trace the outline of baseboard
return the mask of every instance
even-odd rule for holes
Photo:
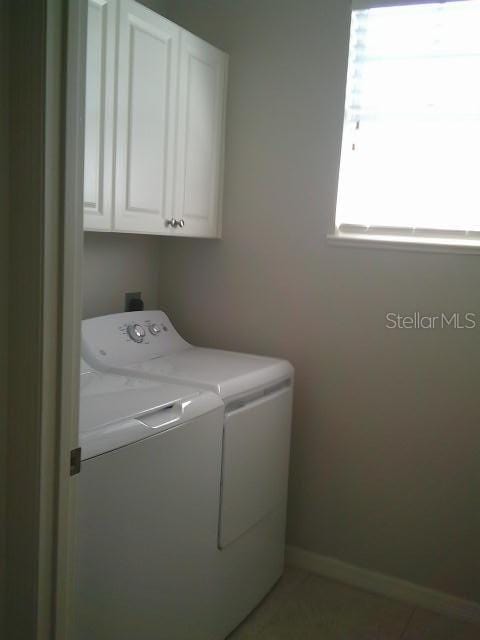
[[[324,556],[295,547],[289,546],[286,552],[286,561],[287,565],[298,568],[381,595],[411,604],[444,615],[471,622],[480,623],[480,604],[417,585],[403,580],[378,573],[343,562],[334,558]]]

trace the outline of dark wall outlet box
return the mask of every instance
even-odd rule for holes
[[[130,301],[133,299],[139,299],[143,298],[141,292],[128,292],[126,293],[125,294],[125,311],[129,311],[130,309]]]

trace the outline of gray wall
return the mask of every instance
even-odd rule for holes
[[[139,2],[149,8],[158,13],[163,14],[165,11],[167,3],[167,0],[138,0]]]
[[[0,218],[2,231],[0,235],[0,265],[2,300],[0,319],[0,335],[7,336],[8,280],[8,155],[7,149],[8,135],[8,50],[7,5],[6,0],[0,0],[0,85],[1,89],[0,94]],[[0,638],[4,627],[5,611],[5,581],[6,543],[6,455],[7,433],[7,341],[3,338],[0,342]]]
[[[46,1],[7,2],[10,12],[9,35],[13,50],[13,43],[28,43],[28,46],[17,46],[10,60],[9,81],[11,107],[9,115],[9,205],[10,211],[9,240],[10,252],[9,259],[10,285],[15,294],[8,306],[9,327],[15,331],[8,336],[9,416],[8,444],[7,557],[7,638],[36,638],[40,566],[38,551],[40,524],[38,508],[38,489],[45,476],[40,470],[41,442],[40,417],[45,408],[42,404],[41,371],[43,364],[41,329],[43,314],[42,294],[43,282],[44,179],[45,41]]]
[[[227,132],[224,233],[222,242],[161,239],[158,263],[162,272],[176,276],[160,279],[160,302],[186,337],[200,344],[289,357],[296,368],[296,394],[290,487],[289,544],[471,599],[480,600],[480,513],[478,495],[480,483],[480,427],[479,376],[480,341],[478,331],[395,332],[384,329],[385,312],[480,311],[480,257],[331,247],[324,240],[334,213],[343,108],[350,0],[210,0],[172,0],[167,16],[231,53]]]
[[[84,243],[83,301],[84,318],[124,311],[124,292],[141,291],[147,308],[155,308],[159,306],[160,245],[158,237],[127,234],[118,234],[86,232]]]

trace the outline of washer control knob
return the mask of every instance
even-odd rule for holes
[[[145,336],[145,330],[141,325],[137,324],[133,324],[128,326],[127,331],[130,338],[134,341],[138,343],[142,342]]]
[[[149,330],[152,335],[156,336],[160,334],[161,332],[161,327],[158,325],[154,323],[149,326]]]

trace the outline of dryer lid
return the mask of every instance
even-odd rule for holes
[[[213,391],[221,396],[225,400],[251,393],[256,390],[268,387],[293,377],[293,368],[287,361],[261,356],[211,349],[195,347],[190,347],[176,353],[130,365],[128,369],[132,374],[140,376],[161,379],[167,379],[173,382],[195,386]]]

